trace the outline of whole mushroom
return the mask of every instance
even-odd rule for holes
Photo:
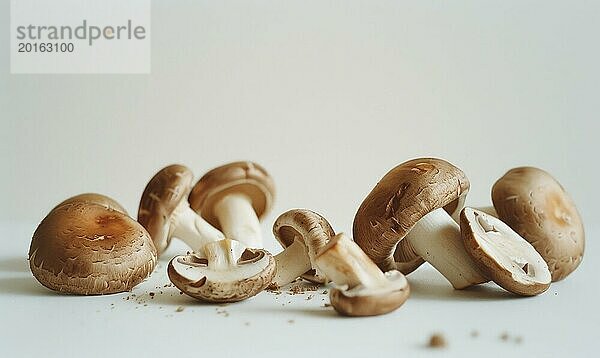
[[[326,279],[315,264],[315,258],[318,251],[323,248],[335,233],[328,221],[317,213],[304,209],[294,209],[281,214],[276,220],[273,226],[273,233],[277,241],[284,247],[284,251],[275,256],[277,272],[272,284],[281,287],[291,282],[300,276],[310,281],[318,283],[324,283]]]
[[[573,201],[561,185],[548,173],[542,169],[531,167],[518,167],[510,170],[493,185],[492,192],[492,200],[498,217],[524,238],[532,244],[545,260],[552,274],[552,281],[558,281],[565,278],[577,268],[582,260],[585,248],[585,235],[582,219]]]
[[[203,301],[219,303],[241,301],[257,294],[269,286],[275,274],[275,263],[271,254],[261,249],[245,249],[240,259],[236,258],[242,244],[236,241],[226,239],[209,243],[204,246],[203,255],[195,253],[173,257],[168,266],[168,275],[172,283],[183,292],[190,296]]]
[[[41,222],[33,235],[29,252],[29,262],[32,273],[39,282],[50,289],[66,293],[88,295],[107,294],[128,291],[148,277],[155,267],[157,255],[154,245],[147,231],[134,220],[122,212],[103,205],[87,201],[74,200],[58,206],[51,211]]]
[[[157,249],[159,255],[165,251],[174,237],[184,241],[193,251],[200,252],[207,243],[225,239],[223,233],[216,229],[190,208],[187,198],[190,191],[193,178],[192,171],[182,165],[174,164],[161,169],[148,183],[141,197],[138,213],[138,221],[148,230]]]
[[[198,180],[189,196],[189,201],[192,208],[211,224],[222,231],[227,238],[241,242],[247,247],[256,248],[263,248],[263,236],[259,221],[266,216],[271,209],[275,194],[275,188],[273,180],[263,167],[255,163],[247,161],[240,161],[221,166],[211,170]]]
[[[359,247],[347,236],[342,233],[332,238],[326,246],[321,249],[316,258],[316,263],[328,278],[332,280],[336,287],[330,290],[330,298],[331,304],[338,313],[348,316],[371,316],[389,313],[400,307],[408,298],[410,290],[407,280],[401,272],[394,270],[383,273]]]
[[[450,215],[455,213],[464,201],[464,197],[469,189],[469,182],[463,171],[444,160],[432,158],[421,158],[408,161],[390,170],[379,182],[359,207],[354,220],[353,231],[355,241],[384,272],[400,268],[394,258],[402,257],[408,262],[413,262],[411,269],[421,263],[415,257],[420,257],[437,269],[455,288],[460,289],[488,281],[467,253],[462,240],[459,226]]]

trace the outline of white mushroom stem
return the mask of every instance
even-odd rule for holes
[[[205,245],[204,248],[204,254],[207,260],[207,265],[210,270],[217,271],[228,271],[237,265],[236,250],[237,243],[231,240],[225,239]]]
[[[241,242],[247,247],[254,248],[263,248],[262,232],[258,218],[254,209],[250,198],[246,195],[242,193],[233,193],[225,196],[215,205],[214,212],[221,226],[223,232],[227,238]]]
[[[356,243],[343,233],[337,235],[321,250],[316,259],[316,263],[320,270],[335,284],[339,286],[347,286],[349,290],[360,285],[365,288],[378,287],[383,287],[388,285],[388,281],[383,273],[377,266],[361,249]]]
[[[176,237],[184,242],[195,252],[200,252],[207,243],[213,242],[225,239],[223,233],[218,230],[207,222],[199,215],[190,208],[188,202],[183,200],[177,207],[171,216],[170,237]]]
[[[311,263],[307,248],[302,240],[298,238],[296,238],[293,243],[280,253],[274,257],[277,270],[273,282],[277,287],[281,287],[291,282],[301,275],[312,269]]]
[[[462,289],[469,286],[489,281],[487,278],[482,275],[477,267],[466,251],[463,244],[459,225],[442,209],[437,209],[422,217],[406,236],[403,240],[408,240],[416,253],[435,268],[457,289]]]

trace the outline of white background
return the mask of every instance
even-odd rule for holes
[[[314,355],[350,352],[348,356],[362,356],[371,350],[411,356],[430,352],[420,346],[432,331],[444,331],[451,343],[448,352],[550,356],[566,353],[584,356],[596,346],[599,317],[597,305],[597,226],[598,136],[600,4],[592,1],[405,2],[389,1],[200,1],[152,2],[152,75],[9,75],[9,1],[0,2],[0,148],[3,170],[0,180],[2,235],[0,294],[0,346],[12,356],[29,355],[56,348],[56,355],[101,355],[110,351],[165,354],[179,350],[188,354],[225,351],[224,356],[270,349],[296,356],[312,350],[308,336],[318,342]],[[228,306],[230,318],[215,314],[213,306],[200,306],[184,298],[152,304],[141,311],[121,295],[89,298],[58,296],[39,287],[28,272],[25,259],[32,231],[49,209],[68,196],[93,190],[115,197],[135,216],[139,197],[148,179],[162,166],[175,162],[188,165],[199,176],[212,167],[237,159],[257,160],[271,172],[279,188],[275,210],[263,225],[267,234],[276,215],[292,207],[307,207],[325,215],[337,231],[349,231],[357,206],[382,175],[397,164],[420,155],[442,157],[461,167],[471,179],[470,204],[488,204],[490,187],[506,170],[518,165],[534,165],[550,171],[572,195],[586,222],[588,246],[582,267],[567,280],[552,287],[545,295],[530,299],[513,299],[492,288],[456,293],[433,271],[423,268],[409,278],[415,294],[397,313],[372,319],[341,319],[323,311],[314,300],[279,307],[267,293],[242,304]],[[141,294],[167,282],[163,265],[140,290]],[[504,331],[523,336],[523,344],[504,343],[497,338]],[[187,310],[170,318],[160,310],[172,311],[184,301]],[[468,337],[472,328],[480,331],[479,341]]]

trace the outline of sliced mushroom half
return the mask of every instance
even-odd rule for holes
[[[270,253],[261,249],[246,249],[237,261],[235,253],[240,251],[240,242],[226,239],[206,244],[203,249],[204,255],[198,253],[176,256],[169,262],[168,273],[171,282],[183,292],[190,296],[203,301],[219,303],[240,301],[254,296],[270,285],[275,273],[275,261]]]
[[[467,253],[471,256],[482,272],[503,288],[509,291],[520,295],[529,296],[537,295],[547,290],[551,281],[551,274],[545,261],[535,248],[507,225],[497,218],[481,211],[470,208],[465,208],[460,215],[461,225],[461,231]]]
[[[338,313],[348,316],[371,316],[389,313],[400,307],[407,299],[409,295],[409,286],[405,277],[401,272],[394,270],[383,273],[375,264],[360,248],[357,244],[344,234],[338,234],[330,240],[328,244],[317,255],[316,262],[319,268],[328,278],[332,280],[336,287],[330,290],[331,304]]]

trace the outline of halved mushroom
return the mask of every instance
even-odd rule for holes
[[[85,202],[92,203],[104,206],[111,209],[118,211],[124,214],[128,215],[128,214],[124,207],[119,203],[115,200],[107,196],[101,194],[95,193],[83,193],[69,198],[58,204],[55,208],[59,207],[65,204],[75,202]]]
[[[86,201],[72,201],[54,208],[41,222],[33,235],[29,252],[29,262],[32,273],[39,282],[50,289],[66,293],[88,295],[107,294],[128,291],[148,277],[155,267],[157,255],[154,245],[147,231],[137,222],[123,213],[105,206]]]
[[[203,249],[203,254],[195,253],[173,257],[168,266],[168,276],[173,284],[186,294],[197,299],[209,302],[236,302],[254,296],[270,285],[275,273],[275,263],[271,254],[261,249],[246,249],[239,260],[236,259],[236,252],[240,251],[241,243],[227,239],[206,244]]]
[[[321,249],[316,258],[316,263],[320,269],[328,278],[332,280],[336,287],[330,290],[330,298],[331,304],[338,313],[348,316],[371,316],[385,314],[397,309],[407,300],[410,291],[408,283],[405,277],[401,272],[394,270],[383,273],[360,248],[346,235],[340,233],[332,238],[325,247]]]
[[[320,215],[307,209],[294,209],[281,214],[276,220],[273,226],[273,232],[276,239],[285,249],[275,256],[277,271],[273,283],[278,287],[284,286],[300,276],[310,281],[318,283],[323,283],[327,280],[319,271],[314,261],[317,253],[335,234],[330,224]]]
[[[189,201],[192,208],[211,224],[222,231],[227,238],[242,242],[246,247],[257,248],[263,248],[262,232],[259,221],[266,216],[270,210],[274,199],[275,191],[274,182],[264,168],[253,162],[244,161],[231,163],[214,169],[208,172],[197,182],[189,196]]]
[[[492,192],[492,199],[499,218],[535,247],[547,263],[552,275],[552,281],[557,281],[563,279],[576,269],[582,261],[585,248],[585,235],[582,220],[574,203],[562,186],[548,173],[540,169],[532,167],[521,167],[510,170],[493,185]]]
[[[547,290],[550,285],[551,277],[547,264],[539,253],[535,250],[533,246],[521,237],[506,224],[497,218],[480,211],[466,207],[460,215],[461,225],[461,231],[466,250],[484,274],[506,290],[520,295],[531,296],[539,294]]]
[[[161,169],[148,183],[141,197],[138,214],[138,221],[148,230],[157,249],[159,255],[166,250],[172,238],[175,237],[185,242],[194,251],[200,251],[207,243],[221,240],[225,238],[223,234],[207,222],[190,208],[187,197],[191,189],[193,174],[187,167],[174,164]]]
[[[441,159],[428,158],[410,160],[395,167],[384,176],[362,203],[355,216],[353,229],[355,241],[375,263],[384,271],[401,268],[394,260],[402,257],[407,263],[414,262],[408,266],[413,270],[420,262],[414,258],[419,256],[436,268],[455,288],[459,289],[488,281],[481,273],[465,250],[462,240],[459,225],[450,217],[461,207],[469,187],[469,181],[460,169]]]

